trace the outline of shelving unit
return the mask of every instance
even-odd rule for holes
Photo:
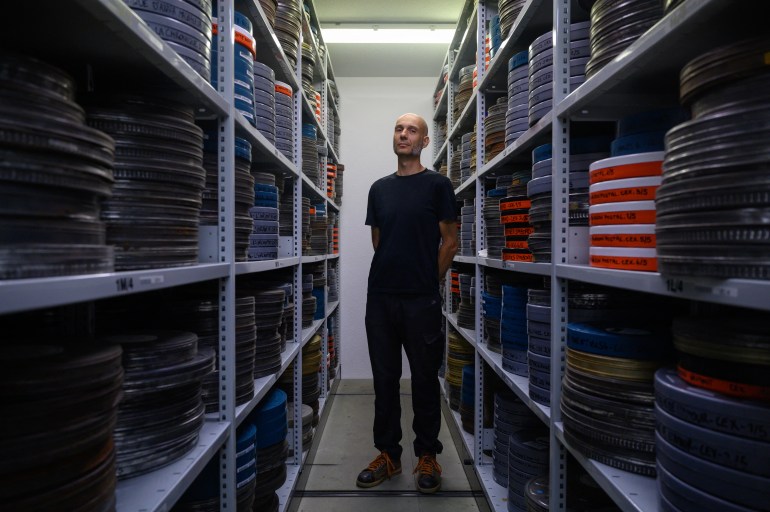
[[[165,289],[171,292],[177,287],[211,281],[219,283],[219,329],[220,405],[218,413],[207,414],[196,447],[181,458],[150,473],[119,481],[116,495],[118,512],[148,512],[169,510],[210,461],[218,457],[222,463],[221,498],[223,510],[236,510],[235,481],[235,430],[259,404],[286,370],[294,368],[294,392],[297,397],[302,393],[302,347],[317,333],[322,336],[322,361],[327,361],[327,325],[332,317],[338,326],[339,301],[327,302],[325,317],[302,330],[301,296],[303,264],[322,265],[326,276],[330,265],[339,265],[338,254],[310,256],[302,254],[301,200],[303,195],[316,204],[323,203],[329,211],[339,212],[340,207],[302,172],[301,126],[310,119],[318,128],[319,140],[326,140],[329,161],[340,162],[326,135],[332,128],[329,115],[318,121],[301,87],[301,51],[296,66],[290,64],[258,0],[219,0],[216,16],[219,27],[220,63],[219,91],[213,88],[123,2],[112,0],[78,0],[64,3],[51,0],[19,5],[16,14],[35,21],[35,26],[46,33],[45,42],[26,27],[18,25],[4,32],[3,48],[39,55],[46,61],[69,70],[80,82],[102,90],[141,91],[158,88],[177,101],[193,107],[199,119],[217,119],[223,139],[219,148],[220,175],[220,220],[209,241],[201,241],[201,263],[194,266],[69,276],[0,281],[0,315],[11,315]],[[295,338],[287,341],[278,373],[254,380],[254,396],[244,404],[235,407],[235,365],[225,363],[235,360],[235,288],[237,279],[282,269],[290,271],[297,304],[293,320]],[[236,135],[251,142],[253,161],[292,179],[295,200],[293,210],[295,241],[292,256],[266,261],[236,261],[234,253],[234,139]],[[233,94],[233,40],[223,35],[232,33],[234,9],[251,18],[259,50],[257,58],[275,70],[276,79],[290,84],[295,94],[294,163],[279,151],[235,109]],[[285,510],[307,452],[302,450],[301,432],[296,430],[288,441],[293,444],[295,456],[287,461],[287,480],[279,493],[281,511]],[[334,75],[327,50],[322,52],[322,62],[317,63],[313,87],[322,92],[322,112],[340,112],[328,90]],[[324,407],[332,383],[323,364],[320,407]],[[298,399],[291,413],[296,424],[301,424],[301,404]],[[310,24],[319,27],[311,0]]]
[[[451,65],[450,78],[443,93],[447,100],[446,112],[441,101],[434,111],[434,127],[446,117],[448,140],[435,150],[433,163],[436,170],[444,162],[451,162],[453,146],[465,130],[472,113],[476,112],[476,173],[456,188],[457,199],[476,198],[476,257],[456,256],[454,262],[475,269],[476,328],[471,330],[458,327],[456,314],[446,314],[447,325],[453,327],[476,349],[475,437],[464,433],[465,444],[474,459],[474,467],[490,503],[495,511],[508,510],[500,500],[506,491],[491,479],[492,466],[481,450],[486,438],[482,422],[483,414],[484,366],[488,366],[532,411],[550,430],[550,509],[566,510],[566,456],[568,451],[624,512],[655,512],[659,510],[656,480],[621,471],[584,457],[565,441],[560,407],[561,385],[565,361],[568,282],[588,283],[660,296],[770,311],[770,283],[766,281],[670,277],[654,272],[618,271],[573,264],[567,261],[568,239],[562,235],[569,226],[566,212],[561,210],[568,194],[569,158],[554,159],[552,201],[552,263],[525,263],[501,261],[486,256],[483,215],[485,178],[531,166],[531,150],[550,142],[553,155],[569,155],[570,122],[577,121],[614,121],[647,105],[651,109],[678,103],[678,74],[683,65],[702,52],[739,38],[741,27],[732,27],[724,20],[736,20],[735,4],[724,0],[685,0],[613,60],[571,93],[558,85],[565,82],[565,66],[553,66],[553,109],[490,161],[484,163],[484,117],[488,104],[507,90],[507,62],[516,52],[526,50],[534,38],[550,30],[567,35],[571,22],[587,19],[576,0],[527,0],[485,71],[479,73],[478,87],[457,120],[453,118],[453,98],[458,86],[458,72],[475,48],[476,62],[481,71],[484,62],[483,48],[489,19],[497,12],[497,1],[467,2],[446,59]],[[485,272],[491,269],[551,278],[551,295],[551,314],[551,382],[550,409],[529,399],[529,380],[503,370],[501,355],[489,349],[483,331],[481,304]],[[554,37],[554,55],[569,55],[567,39]],[[458,413],[453,414],[458,430],[463,431]],[[449,177],[460,171],[449,166]],[[439,79],[434,95],[444,86]],[[446,304],[452,299],[447,291]]]

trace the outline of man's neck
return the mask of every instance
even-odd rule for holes
[[[406,176],[416,174],[424,170],[424,167],[421,163],[419,157],[401,157],[401,155],[398,159],[398,163],[397,174],[400,176]]]

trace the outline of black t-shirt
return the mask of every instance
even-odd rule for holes
[[[379,243],[372,261],[368,282],[368,293],[419,294],[432,294],[438,292],[438,250],[441,239],[439,221],[456,221],[456,200],[452,185],[449,179],[432,170],[425,170],[414,175],[400,176],[395,173],[379,179],[372,186],[369,191],[366,224],[380,229]]]

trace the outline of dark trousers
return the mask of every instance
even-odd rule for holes
[[[368,294],[366,310],[366,325],[369,353],[372,368],[375,394],[375,413],[373,431],[375,448],[386,452],[394,459],[400,459],[402,449],[400,442],[402,437],[399,383],[401,377],[402,345],[408,359],[411,373],[414,441],[414,452],[417,457],[425,452],[433,454],[441,453],[443,447],[438,438],[441,422],[440,387],[438,379],[438,371],[442,363],[444,350],[444,321],[442,313],[440,295],[412,295]]]

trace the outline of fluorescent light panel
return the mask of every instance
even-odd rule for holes
[[[378,27],[377,29],[371,28],[322,28],[322,36],[325,43],[370,44],[449,44],[454,36],[455,29],[432,28],[386,28]]]

